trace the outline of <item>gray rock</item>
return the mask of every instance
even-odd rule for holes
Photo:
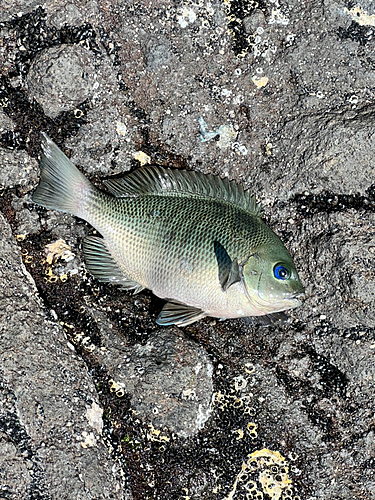
[[[1,454],[2,488],[5,495],[9,494],[16,499],[37,498],[55,499],[60,498],[69,499],[78,497],[84,499],[104,498],[119,499],[126,498],[126,492],[120,474],[112,460],[100,434],[100,426],[93,427],[92,412],[99,414],[100,420],[102,411],[97,403],[97,395],[83,363],[68,347],[61,327],[48,321],[32,280],[24,266],[17,246],[13,243],[9,227],[1,215],[1,251],[0,282],[1,288],[0,311],[1,365],[1,448],[5,452]]]
[[[374,293],[375,271],[373,267],[373,249],[375,238],[372,213],[360,213],[351,211],[346,214],[317,215],[304,223],[301,233],[300,250],[305,246],[304,259],[308,262],[306,278],[308,299],[311,309],[300,312],[307,322],[311,319],[324,315],[338,327],[348,328],[360,325],[372,328],[375,320],[375,297]],[[303,237],[307,232],[312,236],[302,242]]]
[[[108,369],[109,373],[112,377],[114,386],[131,396],[131,406],[140,418],[152,424],[157,429],[165,427],[179,436],[186,437],[194,435],[205,426],[212,412],[211,404],[213,388],[212,379],[213,369],[212,365],[203,349],[188,339],[181,333],[170,330],[160,331],[150,337],[145,345],[140,345],[122,352],[115,348],[107,345],[107,349],[101,360]]]
[[[29,156],[26,151],[12,151],[0,147],[0,160],[1,166],[0,189],[8,189],[16,187],[25,193],[34,188],[38,179],[38,166],[37,161]]]
[[[9,0],[3,0],[0,10],[0,21],[2,22],[7,21],[13,17],[17,15],[21,16],[25,13],[30,12],[34,9],[38,7],[41,3],[37,0],[15,0],[17,1]]]
[[[274,146],[284,155],[290,144],[296,144],[291,156],[284,156],[287,163],[288,178],[283,176],[277,183],[280,194],[289,197],[294,194],[307,191],[315,193],[327,190],[337,193],[353,194],[358,193],[364,194],[373,183],[375,172],[371,159],[375,146],[374,126],[372,113],[366,110],[360,111],[351,110],[345,113],[300,117],[286,124],[281,133],[279,138],[275,139]]]
[[[95,81],[94,77],[95,73],[90,52],[81,46],[75,45],[62,45],[43,50],[33,61],[29,71],[27,81],[29,96],[36,99],[43,108],[47,116],[54,118],[63,111],[72,110],[81,103],[93,96],[95,88]]]
[[[168,67],[172,62],[174,60],[170,45],[166,40],[161,40],[157,38],[152,38],[147,45],[146,51],[146,55],[147,69],[154,72],[159,70],[159,69]]]

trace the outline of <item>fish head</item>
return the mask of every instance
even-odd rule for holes
[[[297,307],[301,305],[305,290],[300,280],[293,261],[285,247],[282,245],[270,245],[259,249],[248,257],[242,268],[243,282],[246,296],[253,306],[258,315],[268,314],[285,310]]]

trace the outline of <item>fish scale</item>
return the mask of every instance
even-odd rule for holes
[[[41,181],[33,197],[34,201],[45,206],[70,213],[87,220],[103,237],[88,237],[83,244],[87,268],[100,280],[120,284],[124,287],[138,291],[148,287],[158,296],[169,300],[158,319],[159,324],[174,324],[184,326],[205,316],[224,318],[264,315],[298,306],[304,290],[290,255],[278,237],[261,219],[261,208],[241,186],[227,180],[194,172],[150,167],[139,169],[120,180],[109,180],[106,184],[112,194],[101,192],[90,183],[47,136],[42,135]]]

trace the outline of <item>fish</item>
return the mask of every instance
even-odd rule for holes
[[[291,256],[281,240],[262,220],[263,211],[261,206],[241,184],[209,174],[157,166],[140,167],[121,178],[114,178],[104,181],[107,192],[94,186],[46,134],[41,133],[40,182],[31,199],[38,205],[71,214],[88,222],[101,236],[87,236],[83,242],[83,252],[87,270],[101,282],[116,284],[136,294],[147,288],[166,302],[156,321],[161,326],[177,325],[181,328],[205,317],[223,319],[267,316],[300,306],[304,297],[304,289]]]

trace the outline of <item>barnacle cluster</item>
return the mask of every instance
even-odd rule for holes
[[[118,398],[123,397],[125,393],[123,388],[120,384],[116,382],[112,379],[109,380],[110,391],[115,393]]]
[[[289,476],[290,472],[296,471],[295,465],[290,466],[288,461],[278,452],[264,448],[255,451],[248,455],[234,481],[232,489],[229,494],[224,500],[300,500]],[[255,367],[250,362],[243,365],[243,371],[231,380],[230,390],[224,393],[218,392],[214,394],[213,403],[219,410],[224,411],[233,408],[243,413],[240,420],[244,425],[232,431],[237,434],[236,441],[249,438],[254,440],[258,437],[257,424],[252,421],[257,412],[254,406],[253,395],[249,390],[253,382],[250,377],[255,371]],[[298,457],[288,454],[290,461],[294,461]],[[220,491],[223,486],[218,484],[216,490]]]
[[[45,275],[44,280],[50,283],[55,283],[59,280],[64,283],[68,280],[68,274],[69,273],[64,272],[57,275],[53,272],[53,270],[51,266],[59,260],[61,260],[67,263],[74,259],[74,255],[70,247],[64,240],[60,239],[45,246],[45,253],[46,257],[44,262],[50,266],[45,269]],[[74,274],[74,271],[70,270],[69,274]]]
[[[149,430],[146,434],[146,438],[150,441],[162,443],[166,443],[170,441],[170,438],[166,435],[162,434],[162,431],[158,429],[154,428],[152,424],[148,424]],[[162,452],[164,448],[158,449]]]
[[[219,392],[215,393],[213,397],[213,405],[215,405],[222,411],[231,406],[236,409],[242,409],[243,416],[254,417],[257,411],[252,406],[252,393],[244,394],[243,392],[246,388],[248,384],[248,375],[252,374],[255,370],[253,365],[247,362],[244,366],[244,375],[241,374],[235,377],[234,376],[232,387],[230,391],[225,393]],[[241,439],[246,436],[249,436],[254,439],[257,438],[257,424],[248,420],[245,429],[237,429],[238,436],[237,439]]]
[[[289,471],[289,466],[285,459],[279,452],[270,450],[266,449],[257,450],[247,456],[247,461],[242,464],[241,470],[237,476],[233,485],[231,492],[225,500],[233,500],[236,498],[244,498],[247,500],[262,500],[267,498],[274,500],[300,500],[300,497],[294,494],[292,487],[292,482],[288,475]]]
[[[247,414],[252,417],[255,413],[255,409],[250,406],[248,396],[233,398],[231,394],[227,400],[225,395],[220,393],[216,393],[214,403],[218,403],[221,410],[223,410],[228,405],[232,404],[234,408],[239,408],[243,407],[244,414]],[[245,428],[239,428],[232,432],[238,433],[237,440],[244,438],[245,436],[249,436],[253,439],[256,439],[258,436],[257,429],[258,427],[256,423],[248,421]]]

